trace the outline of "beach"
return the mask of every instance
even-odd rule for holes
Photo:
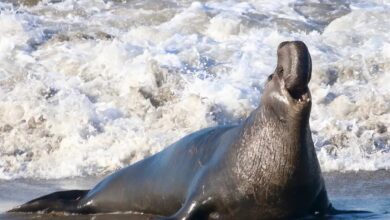
[[[367,214],[360,214],[333,216],[324,219],[381,219],[385,220],[390,218],[390,171],[381,170],[372,172],[351,172],[347,173],[333,172],[324,174],[327,189],[332,203],[335,208],[345,210],[361,210],[370,211],[373,213]],[[88,177],[86,178],[58,179],[59,180],[34,180],[24,179],[13,181],[4,181],[0,182],[0,212],[4,213],[0,215],[0,219],[8,219],[12,220],[21,219],[56,219],[60,220],[65,219],[104,219],[109,217],[111,219],[153,219],[153,217],[142,215],[117,213],[108,215],[75,215],[25,214],[5,214],[4,212],[31,199],[56,191],[62,190],[79,189],[88,189],[95,185],[102,177]],[[7,192],[13,192],[8,194]]]

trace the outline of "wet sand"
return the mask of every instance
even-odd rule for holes
[[[326,173],[324,175],[329,195],[334,206],[339,209],[358,210],[367,210],[373,212],[372,214],[344,215],[327,217],[322,219],[390,219],[390,171],[381,170],[372,172]],[[133,214],[114,214],[86,215],[42,214],[32,214],[4,213],[7,210],[17,205],[42,195],[59,190],[76,189],[88,189],[95,185],[103,177],[86,177],[84,178],[78,178],[54,180],[39,180],[23,179],[8,181],[0,181],[0,211],[4,214],[0,214],[0,219],[18,220],[37,219],[45,220],[47,219],[64,220],[73,219],[78,220],[93,219],[97,220],[102,219],[118,219],[137,220],[156,219],[156,216]]]

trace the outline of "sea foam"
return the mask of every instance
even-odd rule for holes
[[[265,80],[275,67],[277,46],[283,40],[302,40],[307,44],[312,55],[313,71],[310,86],[313,98],[311,126],[317,152],[323,171],[343,171],[388,169],[390,165],[389,125],[390,121],[390,43],[388,13],[390,6],[380,1],[370,3],[335,1],[320,4],[315,1],[228,1],[224,2],[212,1],[189,3],[185,1],[106,1],[72,0],[56,1],[42,0],[36,5],[0,3],[0,179],[25,178],[59,178],[90,175],[101,175],[135,162],[160,150],[187,134],[205,127],[241,122],[258,105]]]

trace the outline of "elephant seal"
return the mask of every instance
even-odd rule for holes
[[[57,192],[33,200],[10,211],[14,212],[41,211],[63,211],[75,213],[100,213],[130,211],[165,216],[171,216],[164,219],[253,219],[290,218],[313,214],[335,213],[328,199],[318,160],[316,156],[310,130],[309,121],[311,106],[311,96],[308,86],[311,76],[311,58],[305,43],[298,41],[280,43],[277,53],[277,67],[267,80],[261,99],[261,105],[242,123],[238,125],[222,126],[200,130],[185,137],[158,153],[109,175],[90,190],[77,190]]]

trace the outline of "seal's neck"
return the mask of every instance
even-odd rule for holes
[[[241,147],[248,147],[251,145],[259,151],[263,150],[261,146],[263,146],[267,143],[270,148],[274,151],[283,146],[288,145],[294,145],[293,148],[300,147],[307,147],[301,144],[306,142],[306,137],[311,137],[309,124],[310,108],[304,110],[299,112],[295,109],[291,109],[287,112],[280,113],[275,110],[274,106],[266,104],[261,106],[254,110],[242,126],[242,134],[248,139],[249,143],[254,143]],[[262,140],[262,143],[256,146],[257,140]]]
[[[314,148],[312,143],[309,124],[308,117],[303,118],[287,117],[282,118],[278,115],[267,105],[262,105],[252,113],[242,126],[240,143],[238,143],[236,150],[238,163],[237,171],[249,182],[263,182],[278,179],[278,182],[287,184],[296,173],[297,170],[301,170],[302,166],[306,166],[311,159],[312,152]],[[267,176],[266,180],[261,178]]]

